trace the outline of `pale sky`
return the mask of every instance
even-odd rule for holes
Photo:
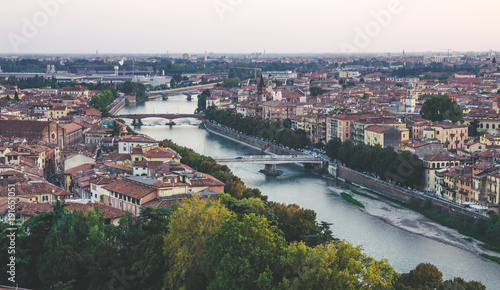
[[[456,51],[479,51],[500,50],[500,36],[498,29],[500,1],[496,0],[356,0],[352,1],[302,0],[187,0],[181,1],[153,0],[3,0],[0,21],[0,53],[93,53],[97,50],[102,53],[201,53],[205,51],[217,53],[250,53],[254,52],[285,53],[386,52],[410,52],[435,51],[439,52]]]

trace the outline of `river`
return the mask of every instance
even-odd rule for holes
[[[468,280],[480,281],[490,289],[498,289],[500,284],[500,265],[480,257],[478,253],[485,252],[478,247],[476,241],[471,241],[456,231],[437,224],[417,213],[386,201],[374,200],[361,196],[355,196],[367,208],[361,209],[345,201],[340,196],[341,189],[332,181],[304,172],[301,165],[279,165],[278,168],[284,172],[280,177],[268,177],[258,172],[264,166],[256,164],[231,164],[230,169],[244,181],[247,186],[260,189],[272,201],[289,204],[294,202],[304,208],[315,210],[318,220],[332,223],[333,234],[336,238],[345,239],[355,245],[362,245],[365,252],[376,259],[386,258],[398,272],[407,272],[423,261],[437,265],[446,280],[458,276]],[[176,124],[172,127],[164,125],[167,121],[162,119],[144,119],[143,126],[133,128],[138,132],[148,135],[158,140],[169,139],[180,145],[187,146],[202,154],[214,157],[237,156],[259,154],[256,150],[222,137],[216,136],[196,126],[199,121],[192,119],[175,120]],[[192,113],[196,107],[196,97],[189,103],[184,96],[174,96],[165,101],[150,101],[132,108],[124,107],[118,114],[161,113]],[[126,120],[127,124],[131,125],[131,120]]]

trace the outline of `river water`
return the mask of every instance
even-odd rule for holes
[[[500,266],[477,255],[483,252],[495,255],[478,247],[476,241],[471,241],[456,231],[437,224],[419,214],[386,201],[373,200],[362,196],[355,197],[365,205],[365,209],[361,209],[345,201],[339,194],[342,190],[332,181],[304,172],[302,166],[294,164],[277,166],[285,173],[278,177],[268,177],[258,172],[265,165],[253,164],[230,164],[231,170],[244,181],[247,186],[260,189],[272,201],[289,204],[294,202],[304,208],[315,210],[318,220],[332,223],[333,235],[337,238],[347,240],[355,245],[362,245],[365,252],[376,259],[386,258],[398,272],[407,272],[423,261],[436,265],[447,279],[459,276],[467,280],[479,280],[490,289],[500,289]],[[195,125],[200,122],[192,118],[175,120],[176,124],[172,127],[164,125],[167,121],[162,119],[143,119],[144,126],[134,128],[137,132],[146,134],[158,140],[169,139],[180,145],[189,147],[202,154],[214,157],[237,156],[259,154],[257,150],[209,133]],[[192,113],[196,107],[196,97],[189,103],[184,96],[175,96],[166,101],[151,101],[132,108],[124,107],[118,114],[161,113]],[[131,120],[126,120],[127,124],[131,125]]]

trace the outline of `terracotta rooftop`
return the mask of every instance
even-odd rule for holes
[[[465,158],[449,153],[438,153],[436,154],[435,154],[425,157],[424,160],[429,161],[460,161],[465,160]]]
[[[105,212],[104,217],[106,219],[113,219],[118,218],[124,215],[126,213],[123,210],[98,203],[90,204],[84,204],[71,202],[67,202],[68,206],[65,207],[66,210],[71,211],[77,210],[85,212],[92,207],[98,206],[101,210]],[[19,202],[16,206],[18,213],[27,216],[36,216],[40,212],[49,212],[53,210],[54,203],[37,203]]]
[[[365,130],[366,130],[378,133],[382,133],[392,129],[394,129],[394,127],[389,126],[373,125],[372,126],[366,127]]]
[[[110,191],[125,195],[125,196],[129,196],[133,198],[139,199],[144,197],[151,193],[156,191],[156,188],[138,182],[125,179],[121,179],[104,186],[102,187]]]

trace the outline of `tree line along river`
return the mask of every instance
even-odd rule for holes
[[[267,177],[258,171],[265,166],[261,164],[229,164],[230,169],[244,181],[248,187],[258,188],[272,201],[289,204],[295,203],[304,208],[316,211],[318,221],[326,221],[333,224],[331,228],[335,237],[347,240],[355,245],[362,245],[365,252],[377,259],[386,258],[398,272],[407,272],[423,261],[436,265],[447,279],[459,276],[467,280],[480,281],[490,289],[497,289],[500,282],[500,265],[482,258],[477,254],[482,251],[475,241],[471,241],[456,231],[442,226],[412,211],[387,201],[370,199],[359,195],[355,197],[365,205],[365,209],[360,209],[341,198],[339,194],[342,190],[334,180],[329,180],[304,172],[303,166],[295,164],[277,166],[284,172],[280,177]],[[197,126],[200,121],[193,119],[177,119],[172,127],[165,125],[168,121],[163,119],[143,119],[143,126],[133,128],[139,133],[146,134],[158,140],[169,139],[180,145],[192,148],[198,153],[213,157],[232,157],[248,155],[259,155],[259,151],[219,136],[213,135]],[[169,97],[168,101],[153,101],[140,104],[133,108],[125,107],[117,114],[189,113],[193,113],[196,107],[196,98],[189,103],[184,95]],[[131,120],[126,120],[127,124],[132,124]]]

